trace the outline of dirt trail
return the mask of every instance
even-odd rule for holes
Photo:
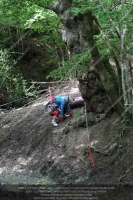
[[[125,130],[118,117],[114,112],[109,118],[101,119],[100,123],[96,123],[89,127],[89,141],[88,138],[88,133],[85,124],[80,124],[79,121],[83,118],[84,112],[84,108],[74,109],[74,117],[67,118],[64,123],[60,123],[57,127],[51,126],[51,116],[44,114],[44,106],[49,100],[49,95],[47,92],[29,106],[13,110],[5,113],[1,110],[0,117],[0,184],[54,184],[52,183],[68,184],[82,183],[87,184],[133,184],[132,178],[133,172],[132,158],[133,148],[132,140],[133,138],[132,129]],[[80,96],[78,89],[78,84],[76,79],[65,86],[59,87],[61,88],[53,92],[58,95],[65,95]],[[96,164],[96,168],[93,168],[89,155],[87,153],[88,143],[96,150],[92,151],[94,160]],[[104,151],[100,150],[105,147]]]

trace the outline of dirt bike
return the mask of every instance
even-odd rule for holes
[[[44,112],[45,114],[49,114],[53,115],[55,110],[59,110],[60,112],[60,109],[58,105],[57,104],[50,101],[44,106]],[[69,101],[67,101],[71,109],[82,107],[85,105],[84,99],[81,97],[77,97],[73,99],[73,102],[72,100],[68,102]]]

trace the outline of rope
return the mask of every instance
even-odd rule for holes
[[[117,137],[118,133],[117,132],[114,136],[114,138],[104,147],[100,149],[96,150],[92,148],[90,149],[97,152],[100,152],[104,150],[113,144]]]
[[[87,110],[86,105],[86,101],[85,104],[85,112],[86,120],[86,124],[88,136],[88,142],[90,138],[89,130],[88,121]]]
[[[108,144],[104,147],[100,149],[97,150],[100,151],[101,151],[109,147],[109,145],[110,147],[112,143],[113,145],[113,141],[114,142],[116,138],[113,138],[109,144]]]

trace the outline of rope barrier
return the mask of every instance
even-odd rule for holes
[[[86,101],[85,104],[85,112],[86,120],[86,124],[88,136],[88,142],[89,140],[89,134],[90,136],[89,132],[88,119],[87,114]]]
[[[99,152],[103,151],[112,145],[117,138],[118,133],[116,133],[113,138],[107,145],[100,149],[96,150],[92,148],[89,148],[94,151]]]
[[[104,147],[100,149],[96,150],[98,151],[102,151],[110,146],[112,146],[110,145],[114,143],[112,142],[114,142],[116,138],[113,138],[110,143],[109,143]]]
[[[26,99],[30,97],[31,97],[36,94],[41,94],[45,92],[46,91],[48,90],[39,90],[41,91],[35,92],[32,96],[30,95],[29,95],[25,97],[20,98],[10,102],[6,103],[2,105],[0,105],[0,109],[1,108],[8,105],[16,102],[21,100]]]

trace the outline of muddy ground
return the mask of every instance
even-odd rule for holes
[[[133,183],[132,176],[133,178],[133,131],[131,127],[122,123],[120,118],[114,113],[106,118],[104,114],[95,116],[90,112],[87,117],[89,124],[86,128],[86,117],[84,108],[78,108],[73,110],[75,116],[67,118],[64,123],[60,123],[57,127],[52,126],[51,123],[52,116],[44,113],[44,106],[49,100],[49,93],[47,92],[33,102],[28,106],[17,109],[13,109],[9,111],[1,109],[0,114],[0,180],[1,186],[10,185],[10,190],[15,185],[25,184],[26,185],[35,185],[39,184],[44,185],[68,184],[72,185],[76,184],[95,185],[114,185],[123,187],[119,192],[117,190],[108,197],[104,194],[98,198],[103,199],[133,199],[131,187]],[[80,96],[80,92],[78,90],[78,84],[76,80],[74,80],[69,83],[62,85],[53,91],[54,94],[59,95],[71,95],[74,97]],[[88,147],[92,148],[91,150],[95,165],[94,167],[88,153]],[[0,197],[0,199],[6,199],[6,196]],[[22,199],[26,199],[26,197],[22,197]]]

